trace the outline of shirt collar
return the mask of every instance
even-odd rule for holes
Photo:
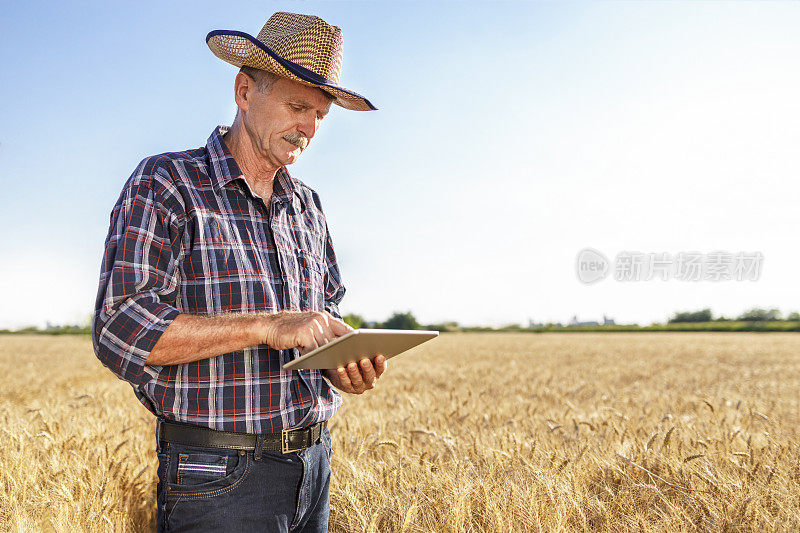
[[[222,136],[229,131],[229,126],[221,125],[215,128],[208,140],[206,146],[209,157],[209,173],[215,190],[219,190],[235,180],[241,178],[249,192],[250,189],[238,165],[229,150]],[[273,188],[273,199],[278,202],[286,202],[291,201],[295,190],[294,180],[287,171],[285,167],[280,167],[276,173]]]

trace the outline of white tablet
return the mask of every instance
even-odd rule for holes
[[[346,365],[351,362],[357,362],[364,358],[372,359],[379,354],[389,359],[439,335],[439,331],[403,330],[371,329],[356,329],[282,366],[283,370],[312,369],[331,369]]]

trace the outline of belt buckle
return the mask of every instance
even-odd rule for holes
[[[305,445],[298,448],[290,448],[289,437],[290,433],[296,432],[302,430],[302,428],[291,428],[289,429],[285,429],[281,431],[281,445],[282,453],[284,454],[296,451],[299,451],[305,448]]]

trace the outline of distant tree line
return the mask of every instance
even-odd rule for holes
[[[547,330],[566,329],[571,327],[560,324],[542,324],[526,328],[519,324],[508,324],[500,328],[480,327],[463,327],[454,321],[421,325],[411,311],[394,313],[384,322],[371,322],[364,319],[360,314],[348,314],[343,317],[344,321],[354,328],[393,329],[421,329],[443,331],[487,331],[499,329],[505,331]],[[784,318],[779,310],[775,308],[768,309],[754,308],[748,310],[733,318],[722,316],[714,317],[710,308],[694,311],[677,312],[668,320],[668,324],[691,323],[736,322],[777,322],[781,321],[800,322],[800,312],[791,312]],[[619,328],[600,326],[591,326],[591,328],[614,330]],[[625,324],[620,327],[626,328]],[[640,327],[634,324],[632,326]]]
[[[454,321],[430,324],[420,324],[411,311],[405,312],[395,312],[384,322],[374,322],[365,320],[361,315],[355,314],[347,314],[342,317],[347,324],[356,329],[362,328],[369,329],[375,329],[434,330],[442,332],[453,331],[457,331],[461,329],[458,323]]]
[[[712,322],[740,321],[743,322],[754,322],[793,321],[800,321],[800,313],[796,312],[792,312],[784,319],[778,309],[773,308],[769,309],[753,308],[746,311],[734,318],[728,318],[723,316],[713,317],[710,309],[706,308],[698,311],[677,312],[669,319],[669,323],[689,323]]]
[[[454,320],[437,323],[421,324],[411,311],[395,312],[385,321],[368,321],[360,314],[348,314],[343,317],[344,321],[355,329],[362,328],[376,329],[433,330],[443,332],[461,331],[466,332],[500,331],[515,332],[586,332],[593,331],[602,332],[625,331],[800,331],[800,313],[794,311],[783,317],[778,309],[751,308],[734,318],[722,316],[714,317],[710,308],[700,310],[676,312],[665,324],[657,323],[643,326],[631,324],[566,325],[559,323],[538,324],[531,321],[527,327],[513,323],[499,327],[481,326],[463,326]],[[15,330],[0,329],[0,333],[28,333],[57,335],[66,334],[91,334],[91,317],[83,324],[63,326],[48,324],[45,330],[33,326]]]

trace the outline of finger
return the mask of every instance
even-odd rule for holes
[[[388,367],[388,362],[384,355],[379,355],[375,358],[374,363],[375,369],[376,379],[380,377],[384,373]]]
[[[297,348],[300,355],[302,356],[307,354],[311,352],[317,348],[315,347],[310,347],[312,346],[306,347],[301,346]]]
[[[326,321],[323,325],[323,331],[326,342],[331,342],[341,335],[336,335],[336,332],[331,328],[330,323]]]
[[[363,392],[364,388],[364,384],[361,373],[356,363],[352,362],[347,365],[347,373],[354,389],[358,391]]]
[[[327,311],[323,311],[319,313],[319,318],[323,321],[325,326],[329,326],[330,324],[330,318],[332,318],[332,314],[331,316]]]
[[[298,349],[302,355],[309,353],[318,348],[318,346],[316,342],[306,342],[297,347],[299,348]]]
[[[325,341],[325,339],[330,337],[328,323],[328,319],[325,315],[325,313],[314,312],[311,316],[311,322],[309,323],[309,327],[313,328],[318,341]],[[322,342],[321,346],[325,342]]]
[[[307,353],[319,347],[319,345],[316,339],[313,329],[309,328],[302,332],[302,334],[300,338],[300,342],[298,347],[301,351],[301,353]]]
[[[341,385],[341,389],[352,394],[353,390],[352,384],[344,367],[338,367],[337,370],[338,377]]]
[[[328,317],[328,324],[333,333],[338,337],[343,335],[353,330],[354,329],[344,322],[326,312],[325,312]]]
[[[363,358],[360,362],[362,377],[364,382],[367,387],[371,388],[376,378],[376,373],[372,363],[368,358]]]
[[[322,346],[328,343],[330,340],[329,336],[325,333],[327,328],[323,326],[320,322],[315,321],[310,329],[313,333],[316,342],[318,346]]]

